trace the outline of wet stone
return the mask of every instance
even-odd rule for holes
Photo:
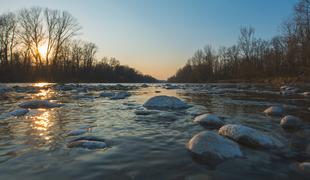
[[[205,114],[195,117],[194,122],[199,124],[207,128],[218,128],[224,125],[224,121],[221,120],[218,116],[210,114]]]
[[[241,144],[246,145],[251,147],[272,148],[279,148],[283,147],[283,145],[279,140],[272,136],[265,133],[246,126],[241,125],[227,124],[229,125],[225,125],[219,129],[219,134],[225,137],[227,137]]]
[[[301,120],[297,117],[290,115],[288,115],[283,118],[281,120],[280,124],[283,129],[296,129],[300,128],[302,124]]]
[[[152,109],[184,109],[189,108],[189,105],[177,98],[172,96],[166,96],[162,95],[164,96],[157,96],[153,97],[146,101],[143,105],[145,108]]]
[[[187,147],[192,153],[203,161],[211,165],[216,165],[226,160],[233,158],[242,157],[243,155],[237,143],[221,136],[214,132],[209,131],[205,131],[196,135],[188,142]]]
[[[268,108],[264,111],[265,114],[273,116],[281,116],[284,112],[284,111],[283,107],[279,106],[272,106]]]
[[[36,100],[32,101],[26,102],[20,104],[19,106],[22,108],[38,109],[41,108],[54,108],[64,106],[61,104],[53,103],[46,100]]]

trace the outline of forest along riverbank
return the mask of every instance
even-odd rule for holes
[[[104,177],[142,179],[151,177],[155,179],[161,178],[176,179],[229,178],[236,179],[244,178],[259,179],[263,178],[302,179],[309,177],[310,148],[310,128],[309,124],[310,106],[310,87],[285,85],[280,87],[266,84],[240,83],[176,84],[71,84],[28,83],[30,84],[0,84],[0,93],[0,157],[1,179],[10,178],[53,179],[57,177],[63,179],[76,177],[92,179],[100,179]]]

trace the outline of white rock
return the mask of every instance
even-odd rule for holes
[[[188,105],[184,102],[177,98],[172,96],[155,96],[146,101],[143,105],[145,107],[149,109],[184,109],[189,108],[189,105]]]
[[[310,162],[301,162],[303,163],[299,163],[299,168],[303,171],[309,173],[310,173]]]
[[[9,112],[9,115],[14,116],[22,116],[28,113],[30,111],[27,109],[19,109],[15,110],[11,112]]]
[[[280,116],[284,113],[284,109],[280,106],[272,106],[268,108],[263,112],[269,115],[276,116]]]
[[[230,124],[222,126],[219,130],[219,134],[223,136],[227,137],[241,144],[250,146],[254,147],[271,148],[281,148],[283,145],[279,140],[274,137],[265,133],[246,126],[240,125],[239,125]]]
[[[130,96],[131,95],[127,92],[119,92],[115,93],[112,97],[109,98],[112,100],[124,99]]]
[[[69,148],[77,148],[94,149],[102,149],[107,148],[107,144],[105,142],[97,141],[81,140],[77,140],[79,141],[74,141],[69,143],[67,146]]]
[[[81,135],[87,132],[85,129],[79,129],[77,130],[73,130],[68,132],[67,135],[68,136],[76,136]]]
[[[224,125],[224,123],[218,116],[210,114],[202,114],[204,115],[197,116],[194,120],[194,122],[200,124],[200,125],[212,128],[216,128],[220,127]]]
[[[290,115],[288,115],[283,118],[281,120],[280,124],[282,128],[287,129],[298,129],[301,125],[302,124],[301,120],[297,117]]]
[[[221,136],[214,132],[209,131],[205,131],[196,135],[188,142],[187,147],[190,151],[196,155],[197,155],[205,161],[212,164],[216,164],[221,162],[227,159],[239,157],[242,157],[243,155],[240,149],[238,144],[228,139]]]
[[[54,108],[64,106],[61,104],[53,103],[46,100],[36,100],[32,101],[26,102],[20,104],[19,106],[22,108],[38,109],[41,108]]]

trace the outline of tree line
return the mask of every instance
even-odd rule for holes
[[[76,19],[69,12],[38,7],[33,7],[28,9],[22,9],[17,12],[9,12],[0,15],[0,82],[33,82],[37,81],[60,82],[156,82],[155,78],[145,75],[130,67],[121,65],[117,59],[104,57],[100,60],[96,59],[97,46],[93,43],[76,39],[82,28]]]
[[[285,77],[303,77],[309,79],[310,71],[310,0],[300,0],[294,8],[294,16],[283,23],[280,35],[273,37],[270,41],[255,37],[255,29],[251,27],[241,27],[238,41],[235,45],[228,47],[220,47],[215,51],[209,44],[202,49],[197,50],[191,58],[189,58],[185,66],[179,69],[176,74],[167,80],[171,82],[212,82],[222,80],[229,80],[233,79],[238,80],[259,79]]]

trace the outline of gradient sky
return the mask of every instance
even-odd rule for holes
[[[214,47],[230,45],[234,44],[237,40],[241,26],[252,26],[256,28],[256,35],[263,38],[269,38],[279,33],[281,23],[291,15],[292,15],[293,7],[299,0],[0,0],[0,13],[17,10],[26,7],[38,6],[69,11],[75,17],[76,17],[83,28],[80,38],[81,39],[93,42],[99,47],[97,58],[104,56],[115,57],[121,61],[121,64],[125,64],[131,66],[144,73],[152,75],[157,78],[164,79],[174,74],[178,68],[183,66],[187,60],[198,48],[202,48],[205,44],[210,44]]]

